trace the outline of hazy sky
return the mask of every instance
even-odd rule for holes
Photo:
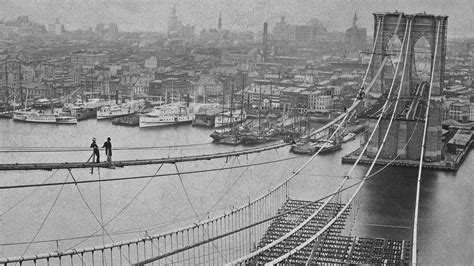
[[[271,29],[281,16],[285,16],[289,23],[298,24],[305,23],[314,17],[319,19],[332,31],[341,31],[351,26],[353,16],[356,11],[359,18],[358,25],[362,27],[367,27],[370,36],[373,30],[373,12],[392,12],[396,10],[407,13],[415,13],[424,12],[449,16],[448,29],[449,36],[456,36],[463,35],[474,36],[474,0],[469,0],[0,0],[0,18],[10,19],[22,15],[28,15],[32,19],[43,24],[54,22],[58,16],[68,30],[82,28],[94,27],[98,23],[116,22],[121,30],[165,31],[169,15],[174,4],[176,4],[178,16],[184,24],[194,24],[198,29],[216,27],[219,12],[222,12],[223,28],[234,30],[249,30],[254,31],[261,30],[264,21],[268,22]]]

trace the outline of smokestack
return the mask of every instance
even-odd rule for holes
[[[267,62],[268,44],[267,45],[268,37],[268,26],[267,22],[264,23],[263,36],[263,61],[266,62]]]

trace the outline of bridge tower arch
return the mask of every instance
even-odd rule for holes
[[[411,21],[411,36],[409,41],[408,54],[409,65],[405,76],[402,96],[408,96],[410,88],[416,87],[416,70],[417,60],[415,46],[420,38],[426,39],[430,46],[429,54],[431,61],[431,66],[436,54],[436,61],[435,68],[432,70],[434,74],[432,93],[433,96],[438,96],[442,94],[444,80],[447,34],[447,16],[437,16],[430,14],[422,13],[411,15],[396,12],[394,13],[374,13],[374,37],[380,25],[379,35],[375,41],[374,63],[369,71],[373,80],[376,77],[376,81],[371,93],[371,97],[378,98],[390,87],[391,77],[387,73],[392,66],[390,64],[386,64],[377,78],[376,76],[377,70],[387,56],[394,58],[397,53],[393,53],[390,48],[390,41],[395,33],[400,40],[403,40],[405,29],[408,22]],[[438,43],[438,51],[435,52],[438,20],[441,24]]]

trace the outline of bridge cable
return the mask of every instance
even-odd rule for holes
[[[241,261],[246,258],[256,255],[261,252],[269,248],[273,245],[276,245],[277,242],[280,242],[287,238],[290,235],[294,233],[293,230],[286,235],[266,246],[234,262]],[[331,199],[328,199],[315,213],[306,220],[297,227],[301,227],[303,226],[323,209]],[[379,23],[377,30],[376,37],[374,40],[373,52],[376,46],[378,33],[379,33],[381,23]],[[339,128],[343,124],[349,113],[348,111],[343,118],[343,121],[339,125],[333,135],[334,135]],[[348,174],[336,191],[338,191],[342,187],[349,177]],[[362,84],[366,83],[365,82],[366,77],[367,79],[368,68]],[[367,89],[368,91],[373,86],[374,82],[373,81]],[[376,76],[378,76],[383,66],[381,66],[378,71]],[[371,62],[369,62],[369,66],[372,61],[373,54],[372,52],[371,58]],[[354,165],[350,172],[350,173],[354,170],[355,165]],[[323,146],[316,154],[316,155],[322,150]],[[363,151],[358,159],[359,160],[363,153]],[[355,99],[354,104],[358,101]],[[302,168],[306,166],[304,164]],[[366,146],[364,150],[368,147]],[[359,162],[357,160],[356,164]],[[372,135],[370,138],[372,138],[373,134]],[[330,139],[333,137],[332,135]],[[399,20],[400,23],[400,17]],[[313,158],[310,159],[309,161]]]
[[[397,108],[401,94],[403,83],[406,67],[409,43],[411,32],[411,22],[409,21],[406,26],[405,32],[404,34],[401,52],[399,56],[393,80],[388,95],[387,99],[384,105],[380,111],[379,118],[375,126],[371,136],[367,142],[366,147],[369,143],[379,124],[386,111],[392,106],[391,102],[388,109],[386,109],[387,103],[389,103],[390,96],[394,85],[397,78],[401,57],[403,53],[403,49],[405,45],[407,31],[408,29],[408,42],[406,48],[404,64],[396,101],[392,113],[390,121],[381,144],[380,144],[377,152],[375,157],[366,174],[366,176],[370,174],[384,146],[393,121],[397,110]],[[298,251],[316,239],[328,229],[338,218],[346,209],[353,200],[360,190],[364,183],[366,179],[364,178],[355,192],[348,203],[339,211],[339,213],[311,238],[310,237],[311,241],[306,241],[302,244],[297,247],[284,255],[269,263],[271,264],[276,263],[283,261],[281,260],[289,257],[286,254],[294,254],[294,250]],[[313,258],[314,253],[312,252],[306,262],[306,266],[310,264]],[[361,151],[361,156],[363,153]]]
[[[354,193],[351,197],[348,203],[338,212],[336,216],[332,219],[321,229],[314,235],[304,242],[285,254],[279,257],[268,263],[268,264],[272,265],[276,263],[279,263],[290,256],[294,254],[312,242],[329,228],[342,214],[348,207],[360,190],[364,184],[367,178],[370,174],[382,150],[389,132],[391,124],[395,115],[396,111],[395,109],[392,113],[391,119],[381,144],[375,156],[369,169],[365,175],[364,179],[359,182],[359,185]],[[388,93],[388,96],[386,101],[382,108],[382,112],[379,117],[372,133],[364,148],[367,148],[384,114],[387,110],[386,108],[388,104],[397,76],[401,59],[402,53],[404,52],[400,53],[394,77]],[[409,36],[411,35],[411,23],[407,23],[404,35],[402,46],[402,51],[405,44],[407,35],[407,31]],[[401,94],[403,82],[400,82],[396,103],[396,107],[397,105]],[[351,172],[360,159],[361,159],[363,152],[361,152],[356,162],[351,169]],[[311,257],[310,255],[306,264],[307,265],[310,263]],[[404,70],[405,72],[406,61],[405,59],[404,66]],[[407,50],[405,57],[407,56],[408,52],[408,47]],[[408,37],[408,44],[410,40],[410,37]],[[404,71],[401,76],[404,77]]]
[[[268,249],[283,241],[305,225],[319,213],[330,201],[334,196],[327,199],[312,215],[311,215],[304,221],[302,222],[295,228],[280,238],[254,252],[235,261],[230,263],[238,263],[243,261],[258,254],[263,251]],[[339,191],[347,180],[349,179],[349,175],[351,174],[364,152],[367,147],[370,140],[373,136],[375,129],[374,130],[366,145],[360,155],[358,159],[344,179],[336,190],[335,192]],[[375,45],[377,41],[377,37],[374,39],[374,48],[375,50]],[[387,100],[383,108],[386,108],[386,104],[390,101]],[[377,36],[380,28],[380,23],[376,35]],[[393,88],[393,83],[391,88]],[[347,117],[347,116],[343,118],[345,119]]]
[[[413,236],[412,259],[412,265],[417,265],[417,250],[418,240],[417,236],[418,230],[418,218],[419,212],[420,192],[422,173],[423,161],[425,152],[427,131],[428,127],[430,103],[434,77],[439,40],[441,22],[437,19],[437,27],[435,47],[432,67],[431,72],[430,86],[428,93],[428,99],[426,103],[425,119],[421,149],[417,181],[416,194],[415,211],[414,215]]]
[[[306,220],[300,224],[297,228],[297,230],[301,227],[303,226],[316,215],[320,211],[321,211],[331,199],[328,199],[315,213]],[[355,164],[353,166],[349,173],[342,182],[336,191],[337,192],[343,185],[347,180],[349,177],[350,173],[354,170],[355,166],[358,162],[363,154],[363,153],[367,147],[368,143],[367,144],[364,148]],[[295,230],[292,230],[292,231],[283,237],[261,249],[260,249],[258,253],[262,251],[267,249],[274,244],[276,244],[276,242],[280,242],[284,239],[290,235],[294,233]],[[373,136],[373,133],[370,138],[369,138],[370,140]],[[374,43],[376,43],[375,40]],[[387,100],[386,104],[388,102]],[[383,106],[386,107],[386,105]],[[256,253],[258,252],[253,252]]]

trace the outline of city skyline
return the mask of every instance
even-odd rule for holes
[[[36,22],[43,24],[53,23],[58,17],[67,30],[94,28],[99,23],[116,23],[121,31],[145,31],[166,32],[167,21],[175,4],[178,17],[184,24],[194,25],[197,33],[202,29],[217,28],[219,13],[222,13],[223,29],[235,31],[248,31],[257,32],[261,31],[264,22],[268,22],[271,28],[284,15],[289,24],[306,24],[311,18],[317,18],[326,26],[329,31],[344,31],[351,26],[354,13],[358,16],[358,26],[368,28],[368,34],[372,35],[373,18],[372,13],[379,12],[431,13],[437,15],[446,15],[450,17],[450,37],[474,37],[474,23],[471,15],[474,11],[474,5],[470,0],[442,1],[421,1],[414,3],[406,0],[396,1],[377,1],[373,0],[355,1],[315,1],[303,0],[288,2],[278,0],[258,1],[227,1],[223,0],[215,1],[206,0],[196,1],[148,0],[140,1],[126,0],[33,0],[22,1],[0,0],[3,8],[0,12],[0,18],[7,20],[13,19],[21,15],[26,15]]]

